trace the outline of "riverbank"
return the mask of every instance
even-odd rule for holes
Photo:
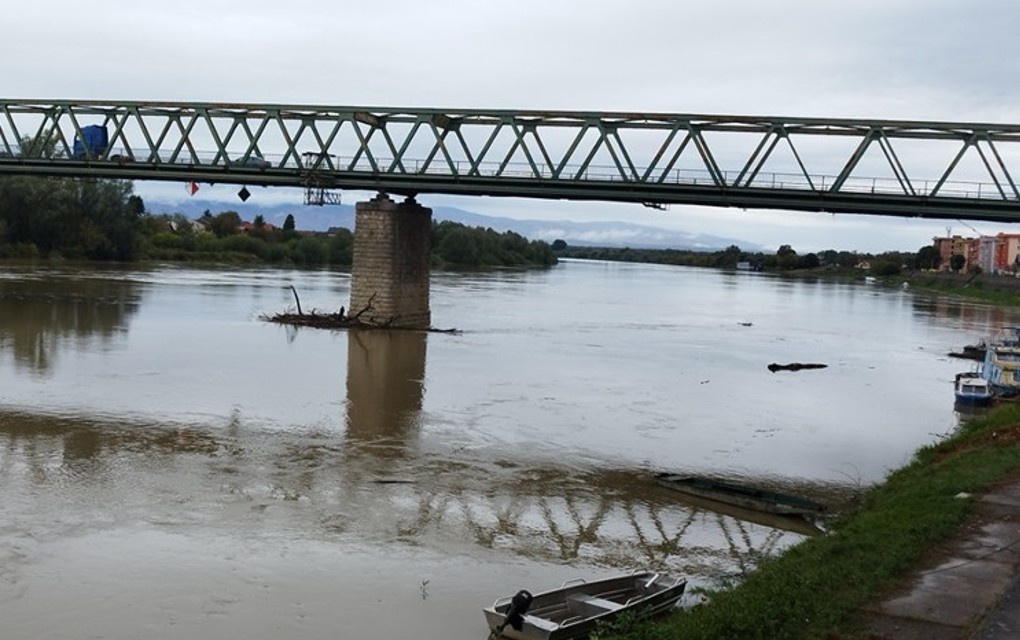
[[[745,581],[731,589],[708,594],[708,603],[654,624],[617,629],[599,636],[599,640],[798,639],[864,640],[883,637],[875,627],[876,613],[920,570],[946,551],[980,519],[980,498],[1005,481],[1020,478],[1020,406],[1010,405],[997,408],[984,417],[966,422],[956,434],[937,444],[919,449],[912,463],[897,471],[865,494],[858,509],[832,522],[829,536],[806,540],[778,558],[767,561]],[[976,627],[981,617],[966,620]]]
[[[925,289],[948,294],[962,296],[1004,306],[1020,306],[1020,278],[1002,275],[980,274],[970,274],[913,272],[898,280],[909,283],[912,287]]]
[[[974,509],[959,533],[927,555],[921,565],[880,601],[868,606],[863,613],[871,640],[1014,640],[1020,636],[1020,573],[1020,475],[1015,474],[975,499]]]

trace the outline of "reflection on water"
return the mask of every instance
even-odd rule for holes
[[[389,455],[358,445],[358,454],[326,434],[284,437],[246,430],[242,423],[234,433],[0,413],[0,484],[9,498],[36,496],[31,502],[8,501],[0,511],[6,523],[24,522],[36,536],[72,534],[84,524],[128,519],[229,531],[243,517],[245,529],[300,531],[302,536],[329,539],[338,536],[382,544],[430,544],[459,549],[457,553],[480,556],[493,551],[534,561],[560,563],[581,561],[626,569],[635,566],[667,568],[692,576],[714,578],[747,572],[756,561],[802,538],[781,524],[743,519],[708,505],[680,500],[674,491],[659,487],[651,475],[629,470],[592,470],[578,474],[564,467],[529,467],[464,455],[456,458],[408,454],[398,441],[412,437],[407,431],[395,437],[392,427],[377,420],[377,431],[361,430],[359,442],[389,441],[384,450],[404,449],[399,482],[389,482],[395,472]]]
[[[380,475],[393,476],[392,459],[365,448],[358,454],[326,432],[287,436],[250,430],[242,423],[229,432],[0,413],[0,616],[4,637],[38,637],[54,629],[53,637],[222,637],[225,629],[259,620],[268,628],[289,630],[288,637],[329,638],[339,624],[354,626],[342,637],[483,637],[479,607],[518,587],[543,588],[570,578],[645,567],[671,571],[703,586],[747,573],[763,559],[800,540],[801,536],[688,505],[644,474],[630,470],[597,470],[578,474],[562,468],[511,466],[502,461],[464,456],[452,459],[404,454],[401,483],[376,483]],[[424,600],[413,589],[429,581],[428,607],[409,617],[392,611]],[[179,636],[175,623],[193,618],[198,626]],[[58,620],[46,618],[48,608],[66,613]],[[392,631],[379,627],[395,617],[401,620]],[[122,608],[113,617],[105,602],[118,602]],[[135,635],[141,628],[161,629],[162,633]],[[247,638],[280,637],[255,630]],[[89,636],[75,635],[83,627],[95,632]],[[368,442],[384,434],[362,433]],[[194,604],[182,594],[201,596]],[[161,586],[154,592],[153,574]]]
[[[128,320],[139,309],[140,295],[138,286],[129,281],[71,276],[40,279],[9,280],[0,278],[0,348],[5,353],[11,353],[17,365],[39,373],[46,373],[65,341],[92,341],[109,342],[126,329]]]
[[[954,402],[954,410],[958,415],[960,420],[963,421],[981,417],[987,414],[992,409],[991,405],[985,406],[978,406],[966,403]]]
[[[350,443],[362,447],[376,455],[386,457],[401,457],[409,438],[416,436],[420,424],[419,417],[422,407],[427,332],[368,330],[349,332],[348,337],[347,400],[347,421],[346,436]]]
[[[1000,327],[1008,325],[1016,315],[1015,311],[999,306],[977,304],[963,299],[943,296],[917,295],[912,298],[913,309],[917,316],[923,318],[937,318],[943,320],[952,320],[958,322],[963,329],[975,331],[986,331],[989,326]],[[984,335],[978,335],[975,339],[989,337]]]

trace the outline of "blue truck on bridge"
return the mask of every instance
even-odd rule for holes
[[[106,150],[109,143],[108,132],[106,127],[101,125],[89,125],[81,128],[81,135],[75,137],[72,150],[72,158],[77,159],[95,158],[102,155]]]

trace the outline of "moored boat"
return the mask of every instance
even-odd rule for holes
[[[662,485],[687,494],[749,509],[790,516],[808,516],[817,515],[825,510],[824,505],[802,497],[738,484],[706,477],[682,475],[667,473],[658,473],[655,479]]]
[[[1013,343],[994,343],[987,346],[984,362],[981,367],[981,375],[989,384],[991,393],[1004,397],[1013,397],[1020,394],[1020,347]]]
[[[960,352],[949,352],[947,355],[951,357],[978,361],[983,362],[985,358],[987,349],[987,345],[984,341],[974,344],[965,345]]]
[[[685,505],[697,511],[709,512],[744,522],[748,522],[773,529],[786,531],[804,536],[813,537],[824,535],[825,531],[813,517],[805,517],[801,515],[786,515],[769,512],[758,509],[751,509],[686,493],[679,497]]]
[[[686,587],[686,580],[673,578],[656,572],[641,572],[592,581],[570,581],[555,589],[534,594],[522,590],[512,597],[500,598],[483,610],[492,638],[505,638],[515,640],[571,640],[587,637],[599,623],[607,622],[626,612],[634,612],[645,617],[663,613],[674,607],[682,596]]]
[[[994,396],[990,382],[976,372],[965,372],[956,374],[954,391],[957,404],[971,406],[986,406],[992,402]]]

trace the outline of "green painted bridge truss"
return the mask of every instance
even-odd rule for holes
[[[951,218],[1020,221],[1020,192],[1013,176],[1020,173],[1020,125],[676,114],[419,109],[280,105],[72,101],[0,100],[0,175],[44,175],[303,187],[310,202],[329,203],[340,190],[369,190],[409,196],[431,193],[631,202],[659,208],[681,204]],[[86,128],[102,127],[106,145],[92,143]]]

